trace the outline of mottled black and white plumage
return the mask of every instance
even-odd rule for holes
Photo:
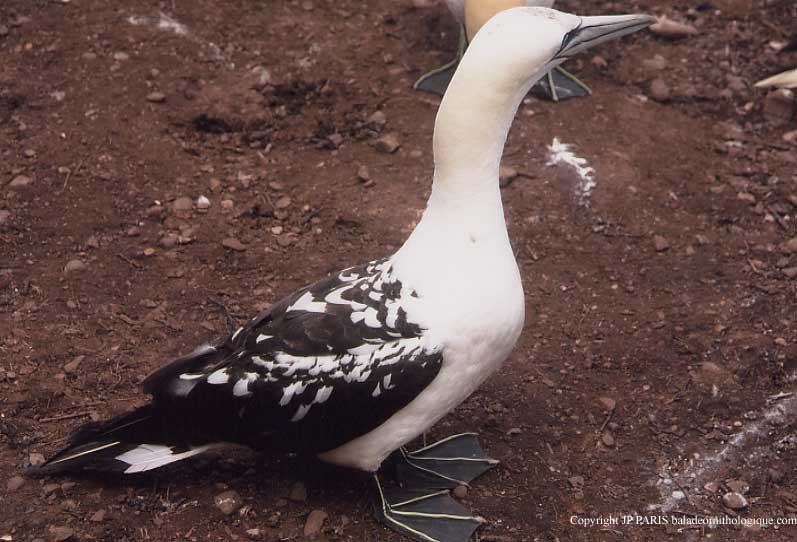
[[[208,443],[231,442],[290,451],[316,453],[331,450],[375,428],[414,399],[438,374],[442,360],[441,352],[425,345],[423,328],[408,319],[402,300],[419,295],[406,287],[393,275],[391,261],[384,259],[344,270],[294,293],[256,317],[218,344],[205,346],[155,372],[144,381],[144,390],[153,396],[153,404],[109,423],[86,427],[73,436],[70,447],[49,461],[50,468],[69,467],[70,463],[83,461],[86,467],[113,468],[127,472],[141,472],[201,452]],[[85,450],[104,446],[100,453],[82,454]],[[142,436],[150,441],[144,449],[137,446]]]

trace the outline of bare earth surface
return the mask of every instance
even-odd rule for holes
[[[147,475],[115,478],[27,479],[23,469],[57,449],[73,427],[144,403],[137,384],[163,362],[227,331],[228,318],[239,323],[286,293],[328,272],[390,253],[400,245],[423,209],[432,171],[431,136],[438,99],[411,91],[418,75],[450,59],[457,33],[443,6],[415,9],[409,1],[97,0],[5,0],[0,3],[0,534],[3,540],[302,540],[323,519],[316,540],[401,541],[372,520],[368,479],[286,457],[261,457],[240,449],[193,460]],[[686,518],[783,518],[797,514],[797,377],[797,155],[790,113],[764,112],[766,94],[751,83],[797,64],[797,53],[774,52],[795,28],[797,8],[792,0],[715,0],[708,2],[560,1],[562,9],[595,14],[646,11],[692,24],[699,34],[672,41],[646,31],[600,48],[567,65],[594,89],[592,98],[557,104],[530,99],[520,107],[503,163],[519,172],[503,189],[507,220],[525,284],[527,320],[522,339],[503,369],[433,431],[432,438],[473,429],[501,465],[479,480],[462,501],[490,521],[476,535],[483,541],[795,540],[797,527],[642,525],[578,526],[570,520],[632,514]],[[594,168],[592,195],[579,198],[574,168],[546,165],[554,136]],[[226,516],[213,499],[230,489],[241,499]],[[376,141],[389,133],[401,146],[392,154]]]

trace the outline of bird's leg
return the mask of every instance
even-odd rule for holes
[[[482,449],[475,433],[466,433],[451,436],[412,452],[402,448],[397,452],[396,477],[401,484],[410,487],[427,487],[443,489],[451,489],[459,485],[467,485],[474,479],[498,464],[497,460],[489,458]]]
[[[379,521],[389,528],[419,542],[467,542],[478,527],[486,521],[482,518],[473,515],[467,509],[452,498],[447,490],[436,490],[416,488],[391,488],[382,484],[379,478],[379,474],[375,473],[373,477],[377,491],[375,515]]]
[[[556,67],[546,74],[532,89],[532,93],[539,97],[556,102],[578,97],[585,97],[591,94],[591,89],[572,74],[560,67]]]
[[[467,47],[467,40],[465,28],[461,25],[456,58],[450,62],[440,67],[425,74],[418,79],[413,86],[414,89],[438,95],[443,96],[462,58]]]

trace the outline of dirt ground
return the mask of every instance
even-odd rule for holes
[[[72,428],[144,403],[137,384],[157,366],[218,335],[295,288],[337,269],[387,254],[399,247],[423,210],[432,172],[431,137],[438,99],[411,90],[416,77],[450,59],[457,33],[443,6],[415,9],[409,0],[219,1],[3,0],[0,7],[0,530],[1,540],[301,540],[311,510],[328,514],[317,540],[401,541],[371,518],[367,479],[285,457],[263,457],[237,450],[189,461],[146,475],[116,478],[26,478],[24,468],[56,450]],[[797,540],[797,525],[639,525],[655,518],[785,518],[797,516],[797,402],[791,394],[797,386],[797,167],[796,120],[764,108],[766,94],[751,83],[797,64],[797,52],[775,52],[797,28],[797,6],[792,0],[632,1],[559,1],[560,8],[585,14],[645,11],[689,23],[700,33],[673,41],[646,31],[596,49],[567,65],[594,89],[593,97],[556,104],[530,98],[520,107],[503,162],[519,172],[503,190],[508,224],[525,284],[527,323],[519,344],[499,374],[435,428],[432,438],[474,429],[501,466],[477,481],[462,502],[489,520],[476,537],[484,541]],[[545,166],[555,136],[591,165],[596,186],[587,202],[574,196],[575,171],[568,166]],[[224,490],[236,491],[244,505],[226,517],[213,501]],[[579,520],[640,515],[629,524],[585,526]],[[401,147],[391,155],[374,144],[384,134],[394,134]]]

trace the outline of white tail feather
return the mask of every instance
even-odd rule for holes
[[[214,447],[212,444],[195,447],[183,452],[175,453],[172,447],[163,445],[149,444],[142,444],[114,458],[130,465],[124,472],[126,474],[142,472],[158,468],[167,464],[182,460],[205,452]]]

